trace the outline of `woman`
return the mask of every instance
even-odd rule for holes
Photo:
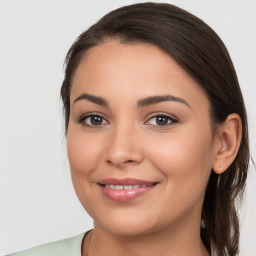
[[[66,58],[66,72],[61,91],[64,107],[68,154],[73,183],[78,197],[81,203],[94,220],[94,227],[93,231],[65,240],[41,246],[13,255],[80,255],[84,256],[105,255],[205,255],[231,256],[238,255],[239,245],[239,225],[235,203],[242,194],[246,181],[249,155],[247,121],[243,99],[233,65],[225,46],[215,32],[199,19],[185,11],[169,4],[144,3],[122,7],[108,14],[81,35],[72,46]]]

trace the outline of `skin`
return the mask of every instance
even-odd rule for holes
[[[81,203],[94,220],[94,232],[90,245],[89,255],[123,255],[170,255],[174,256],[183,255],[209,255],[200,240],[200,226],[202,205],[206,187],[212,168],[220,172],[226,169],[229,163],[225,165],[221,156],[230,156],[226,152],[233,144],[228,141],[228,136],[213,135],[209,113],[210,105],[206,95],[197,83],[167,54],[155,46],[141,43],[133,44],[124,44],[113,39],[92,48],[85,55],[77,69],[73,80],[70,98],[72,104],[67,136],[67,146],[73,183],[78,197]],[[158,182],[154,188],[144,195],[125,203],[115,202],[105,197],[97,183],[101,180],[114,177],[121,179],[126,177]],[[179,99],[138,106],[140,100],[150,96],[171,95]],[[84,98],[77,99],[84,93],[104,98],[108,106],[103,106]],[[102,116],[101,124],[92,127],[90,117],[84,116],[93,114]],[[233,116],[229,120],[230,135],[239,126],[237,122],[238,118]],[[167,125],[160,125],[155,121],[159,114],[166,115]],[[89,235],[84,239],[82,253],[85,256],[88,246]],[[222,170],[218,170],[218,164],[221,160]],[[237,144],[233,148],[233,155],[237,150]],[[239,140],[239,134],[232,136]],[[224,134],[224,127],[219,134]],[[226,145],[226,151],[221,149]]]

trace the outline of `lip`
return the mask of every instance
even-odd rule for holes
[[[98,183],[100,184],[109,185],[150,185],[155,183],[159,183],[156,181],[148,181],[132,178],[126,178],[122,179],[114,178],[107,178],[109,179],[104,179],[99,181]]]
[[[112,178],[107,178],[109,179],[104,179],[96,183],[99,185],[99,186],[104,196],[105,196],[109,199],[116,202],[128,202],[137,198],[144,195],[155,187],[159,182],[153,181],[148,181],[131,178],[120,179]],[[119,186],[136,186],[136,188],[122,189],[119,188],[118,190],[113,188],[109,187],[110,185]]]

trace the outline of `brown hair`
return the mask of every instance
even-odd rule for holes
[[[140,3],[119,8],[109,13],[79,36],[70,49],[66,58],[65,78],[62,85],[61,94],[64,106],[65,124],[67,132],[70,112],[70,92],[72,84],[72,78],[85,52],[92,47],[103,43],[110,38],[115,38],[123,43],[145,42],[158,46],[173,58],[202,88],[208,97],[211,107],[211,116],[213,131],[215,133],[217,125],[223,122],[229,114],[236,113],[240,115],[243,127],[241,145],[235,160],[225,172],[219,175],[212,171],[206,191],[202,212],[202,220],[204,224],[201,228],[201,237],[206,247],[210,250],[210,241],[218,256],[233,256],[238,254],[239,244],[239,224],[236,207],[237,199],[242,197],[248,170],[249,154],[247,119],[244,103],[235,70],[225,45],[213,30],[201,20],[188,12],[170,4],[150,3]]]

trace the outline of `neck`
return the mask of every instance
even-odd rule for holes
[[[105,255],[120,256],[118,255],[126,256],[130,255],[137,256],[153,256],[157,255],[168,256],[170,255],[175,256],[187,255],[194,256],[210,256],[210,255],[204,246],[200,238],[200,230],[191,229],[186,225],[178,230],[174,227],[166,228],[163,230],[135,236],[122,236],[111,233],[104,229],[96,225],[95,226],[91,241],[89,241],[92,235],[88,235],[83,245],[82,256],[101,256]],[[86,253],[89,246],[88,255]]]

